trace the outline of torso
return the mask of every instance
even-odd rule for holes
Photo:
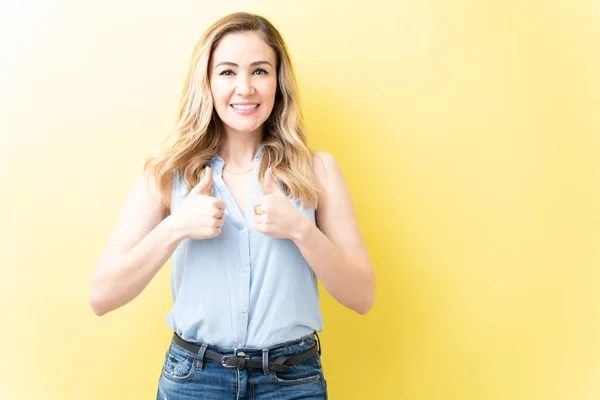
[[[248,202],[252,187],[253,177],[252,171],[242,175],[231,174],[224,170],[223,175],[223,180],[227,186],[240,210],[245,217],[245,208]]]
[[[224,347],[239,347],[264,348],[296,339],[320,330],[323,326],[319,300],[318,279],[293,241],[262,234],[253,229],[255,221],[251,205],[254,198],[264,194],[257,183],[257,170],[240,175],[223,172],[225,161],[217,155],[208,163],[213,171],[214,196],[224,199],[228,211],[225,215],[223,229],[218,236],[203,240],[183,239],[172,256],[171,283],[173,307],[167,318],[170,328],[188,341],[209,343]],[[185,200],[190,187],[174,172],[176,180],[172,191],[171,212],[176,213]],[[310,221],[316,223],[316,211],[313,207],[303,208],[298,199],[290,199],[290,203],[299,213]],[[258,153],[255,157],[255,168],[260,168],[260,158]]]

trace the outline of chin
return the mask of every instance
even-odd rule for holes
[[[258,124],[251,124],[253,125],[245,124],[229,124],[225,124],[233,130],[242,133],[250,133],[254,132],[262,127],[264,123]]]

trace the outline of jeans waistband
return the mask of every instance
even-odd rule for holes
[[[271,370],[279,372],[288,369],[293,365],[321,353],[320,339],[316,331],[313,333],[297,339],[272,346],[264,349],[256,348],[229,348],[214,346],[204,343],[190,342],[183,339],[175,331],[172,341],[175,345],[189,353],[199,361],[199,367],[201,370],[204,360],[220,362],[224,367],[257,368],[261,368],[267,373]],[[315,341],[314,335],[318,339]]]
[[[314,332],[296,339],[270,346],[265,348],[249,347],[228,347],[218,346],[202,342],[194,342],[183,339],[182,337],[175,332],[173,336],[190,344],[199,347],[206,345],[207,348],[224,354],[228,354],[237,351],[243,351],[247,353],[256,352],[260,353],[266,350],[272,351],[280,349],[300,345],[302,348],[302,344],[308,341],[314,340],[315,336],[318,345],[319,353],[321,355],[321,349],[320,338],[317,331]]]

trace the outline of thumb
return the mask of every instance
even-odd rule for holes
[[[277,186],[273,180],[272,175],[272,169],[270,168],[269,167],[265,175],[265,186],[267,187],[268,193],[272,195],[278,193],[282,193],[278,186]]]
[[[203,177],[200,181],[190,192],[191,193],[199,194],[204,195],[208,192],[212,183],[212,170],[210,167],[206,167],[204,176]]]

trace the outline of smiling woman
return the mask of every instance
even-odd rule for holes
[[[339,166],[332,154],[309,150],[301,122],[291,61],[281,35],[269,21],[257,15],[236,12],[212,24],[197,44],[182,95],[175,143],[160,154],[151,155],[137,179],[97,265],[91,284],[90,303],[99,316],[121,307],[140,294],[170,257],[173,307],[166,318],[173,333],[160,375],[157,398],[165,399],[327,399],[327,386],[321,363],[321,348],[318,334],[323,326],[317,283],[318,279],[338,302],[363,315],[373,306],[375,291],[373,270],[357,223],[349,192]]]
[[[277,88],[276,59],[275,51],[265,42],[257,32],[247,31],[226,35],[216,47],[211,58],[211,65],[209,71],[209,77],[215,110],[222,122],[228,126],[231,131],[235,130],[239,132],[250,132],[258,130],[263,123],[267,120],[273,108]]]

